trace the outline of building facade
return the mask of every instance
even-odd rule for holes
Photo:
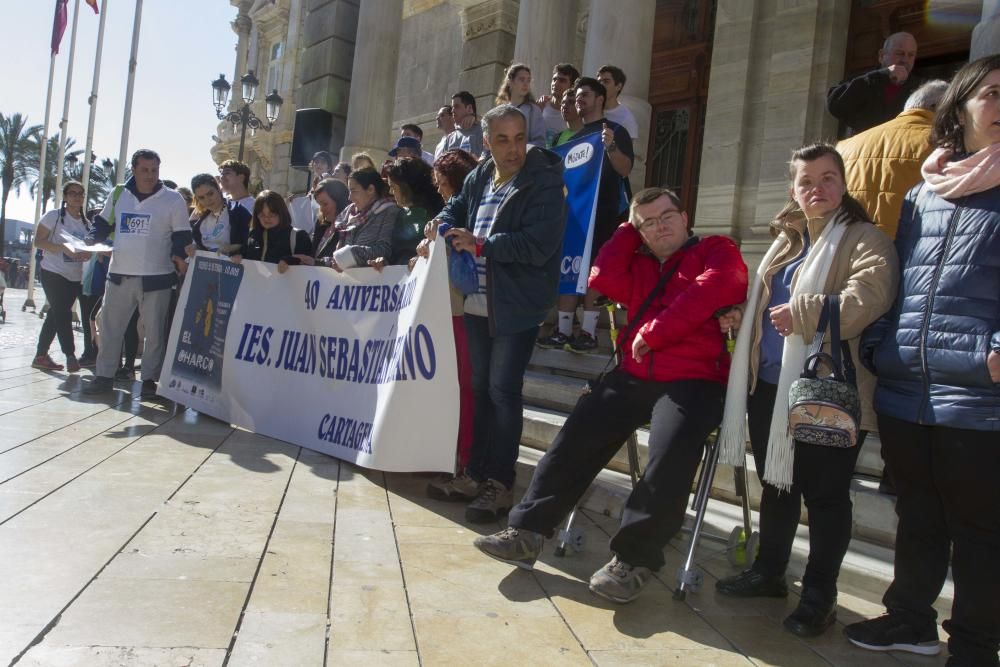
[[[423,127],[425,148],[431,151],[441,135],[435,127],[436,111],[461,89],[474,93],[481,113],[490,108],[505,68],[515,59],[532,67],[534,94],[546,93],[553,64],[572,61],[587,76],[608,62],[620,66],[629,77],[620,100],[633,111],[641,128],[632,186],[665,185],[677,190],[701,234],[723,233],[738,239],[751,263],[770,243],[767,224],[788,198],[787,160],[791,150],[809,141],[837,138],[837,122],[825,110],[825,91],[846,76],[874,66],[884,37],[901,29],[913,33],[919,42],[917,74],[946,77],[969,59],[995,52],[1000,44],[1000,0],[533,0],[230,0],[237,13],[232,25],[237,36],[234,81],[253,68],[265,93],[275,88],[286,102],[274,130],[248,137],[245,155],[256,181],[281,192],[300,192],[307,186],[307,172],[290,164],[296,109],[321,108],[331,113],[329,150],[346,158],[363,149],[380,162],[405,122]],[[237,155],[239,133],[223,123],[211,155],[218,162]]]

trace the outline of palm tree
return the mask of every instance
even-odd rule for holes
[[[36,155],[32,167],[32,180],[29,184],[29,191],[32,196],[36,196],[41,182],[42,207],[43,214],[47,209],[49,200],[55,201],[55,192],[57,177],[57,164],[60,145],[60,135],[57,133],[47,139],[46,162],[44,173],[44,178],[39,178],[38,159]],[[75,145],[75,139],[69,137],[66,142],[64,159],[74,158],[78,160],[83,151],[70,149]],[[73,176],[72,167],[64,162],[63,176]]]
[[[0,181],[2,181],[2,200],[0,204],[0,258],[5,254],[5,241],[6,207],[9,195],[12,187],[17,195],[20,191],[20,186],[26,183],[32,165],[38,162],[37,152],[39,136],[42,130],[41,126],[28,126],[27,118],[16,112],[8,117],[0,113]]]

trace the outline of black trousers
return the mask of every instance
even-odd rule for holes
[[[610,542],[611,550],[630,565],[659,570],[664,564],[663,549],[681,527],[694,476],[708,435],[721,421],[725,386],[708,381],[692,380],[669,382],[644,381],[618,370],[608,374],[589,394],[582,396],[538,466],[525,496],[510,513],[509,525],[550,536],[574,507],[597,475],[615,454],[633,431],[650,422],[649,459],[644,474],[627,500],[619,529]]]
[[[997,665],[1000,646],[1000,572],[995,561],[1000,553],[1000,432],[920,425],[880,415],[878,421],[884,456],[896,485],[898,521],[895,554],[895,579],[882,599],[890,613],[919,628],[935,622],[936,613],[932,606],[945,582],[950,559],[955,589],[951,619],[944,622],[951,655],[970,665]]]
[[[853,507],[850,495],[850,484],[860,450],[867,433],[862,431],[857,446],[849,448],[826,447],[795,441],[793,483],[790,492],[781,492],[775,487],[763,481],[769,432],[778,386],[758,380],[754,393],[748,397],[748,427],[757,473],[763,487],[760,512],[760,551],[752,569],[768,576],[785,575],[804,499],[808,513],[810,550],[803,581],[803,589],[812,589],[830,600],[837,594],[836,584],[842,562],[851,540]]]
[[[75,346],[72,325],[72,307],[81,292],[81,283],[69,280],[56,273],[41,268],[40,276],[43,289],[50,308],[43,323],[38,340],[36,355],[47,355],[53,341],[57,336],[63,353],[68,358],[75,356]]]

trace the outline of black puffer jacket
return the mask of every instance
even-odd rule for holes
[[[244,243],[241,254],[244,259],[256,260],[276,264],[283,260],[290,265],[298,265],[301,261],[291,255],[312,255],[312,243],[308,232],[289,226],[266,229],[258,225],[251,230],[247,239]]]

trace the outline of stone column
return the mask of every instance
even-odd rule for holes
[[[970,61],[1000,52],[1000,0],[983,0],[983,6],[981,20],[976,26],[973,31],[970,50]]]
[[[355,49],[355,40],[358,34],[359,9],[357,0],[309,0],[304,7],[305,13],[299,43],[301,49],[295,70],[294,95],[296,109],[313,108],[324,108],[332,114],[330,151],[337,155],[344,144],[345,128],[350,98],[351,74]]]
[[[619,100],[632,111],[636,119],[640,136],[634,143],[636,158],[630,178],[633,192],[637,192],[645,186],[646,163],[645,159],[650,133],[651,106],[648,101],[652,46],[656,7],[656,0],[630,0],[625,8],[620,0],[591,0],[581,74],[585,76],[595,76],[598,68],[606,64],[614,64],[625,72],[627,81]]]
[[[252,22],[247,13],[250,3],[241,3],[238,8],[239,13],[230,26],[238,36],[237,53],[233,76],[231,81],[232,89],[230,96],[230,106],[231,110],[242,104],[242,99],[240,93],[240,78],[246,73],[250,34],[252,27]]]
[[[377,165],[386,156],[392,132],[392,118],[402,25],[403,0],[365,0],[360,5],[353,65],[351,75],[352,84],[350,92],[344,142],[340,158],[347,161],[353,153],[360,151],[370,152]]]
[[[536,96],[548,93],[552,69],[559,62],[573,62],[578,6],[578,0],[521,0],[518,13],[517,30],[513,60],[527,64],[531,69],[533,78],[532,91]]]
[[[836,135],[836,121],[826,110],[826,91],[842,78],[850,10],[849,3],[832,3],[816,0],[787,3],[776,0],[719,0],[705,122],[695,225],[700,234],[727,234],[739,240],[748,265],[754,268],[771,242],[768,224],[789,198],[788,161],[791,151],[802,145]]]
[[[519,8],[517,0],[486,0],[482,2],[471,0],[457,0],[461,7],[460,14],[463,38],[461,70],[459,76],[459,89],[471,92],[477,101],[477,109],[480,116],[493,107],[494,97],[507,66],[513,60]]]

